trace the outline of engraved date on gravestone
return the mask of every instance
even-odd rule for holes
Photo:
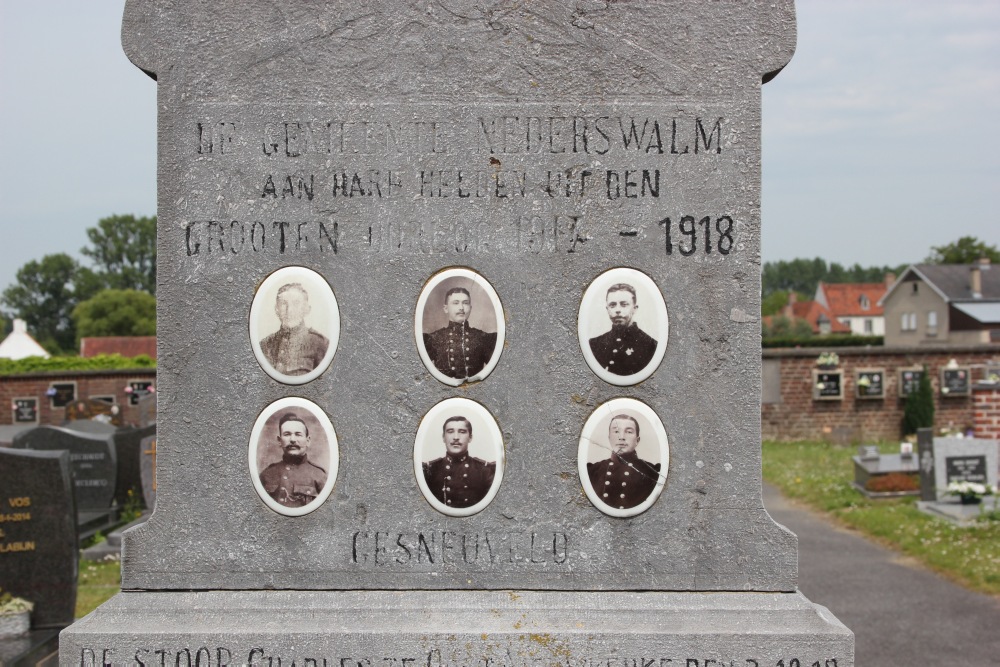
[[[957,482],[971,482],[985,484],[987,481],[987,465],[985,456],[968,456],[964,457],[948,457],[945,459],[946,471],[946,478],[948,483]]]

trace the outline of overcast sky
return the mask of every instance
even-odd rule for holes
[[[921,261],[930,248],[970,234],[1000,246],[1000,130],[1000,1],[798,0],[798,49],[789,66],[764,89],[763,202],[763,260],[818,256],[845,264],[890,265]],[[121,0],[0,1],[0,151],[0,290],[12,282],[17,269],[27,261],[56,251],[76,254],[87,241],[84,230],[101,218],[114,213],[155,214],[155,83],[129,63],[120,47]]]

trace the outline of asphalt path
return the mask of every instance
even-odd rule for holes
[[[1000,667],[1000,599],[968,591],[923,568],[912,560],[871,542],[854,532],[835,526],[819,515],[787,501],[775,488],[765,485],[763,496],[765,506],[773,518],[797,534],[799,541],[799,589],[811,601],[826,607],[856,635],[855,667]]]

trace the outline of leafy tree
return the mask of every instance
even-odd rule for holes
[[[907,266],[891,267],[863,267],[857,263],[849,268],[834,262],[829,264],[821,258],[813,259],[796,259],[788,261],[765,262],[762,269],[762,293],[765,298],[777,291],[794,291],[811,299],[820,281],[828,283],[874,283],[883,281],[886,273],[892,272],[898,275]]]
[[[933,393],[928,370],[925,365],[920,378],[917,389],[908,395],[905,402],[903,420],[904,435],[915,434],[919,428],[933,427],[935,411]]]
[[[984,256],[994,263],[1000,262],[1000,251],[994,246],[989,245],[973,236],[964,236],[954,242],[940,246],[932,246],[930,255],[924,261],[935,264],[971,264],[976,262]]]
[[[91,245],[81,249],[81,253],[92,260],[105,287],[113,289],[141,290],[155,295],[156,285],[156,217],[136,217],[132,215],[114,215],[98,221],[98,226],[86,229]]]
[[[788,302],[791,292],[784,290],[777,290],[762,299],[761,312],[762,316],[776,315],[780,314]],[[804,299],[803,295],[795,294],[800,301]]]
[[[99,292],[89,299],[76,305],[71,316],[76,326],[77,338],[99,336],[133,336],[156,335],[156,298],[146,292],[135,290],[106,289]]]
[[[97,281],[92,271],[82,267],[66,253],[45,255],[41,260],[29,261],[17,271],[15,283],[4,290],[0,300],[13,316],[24,319],[30,331],[41,345],[51,352],[71,351],[74,347],[76,339],[71,314],[77,303],[90,297],[97,289]]]

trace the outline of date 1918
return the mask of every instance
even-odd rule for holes
[[[682,256],[690,256],[702,250],[707,255],[717,252],[726,256],[734,249],[734,221],[728,214],[713,219],[709,215],[699,219],[690,215],[684,215],[675,225],[670,217],[664,218],[657,223],[665,228],[665,251],[667,255],[672,255],[676,249]]]

